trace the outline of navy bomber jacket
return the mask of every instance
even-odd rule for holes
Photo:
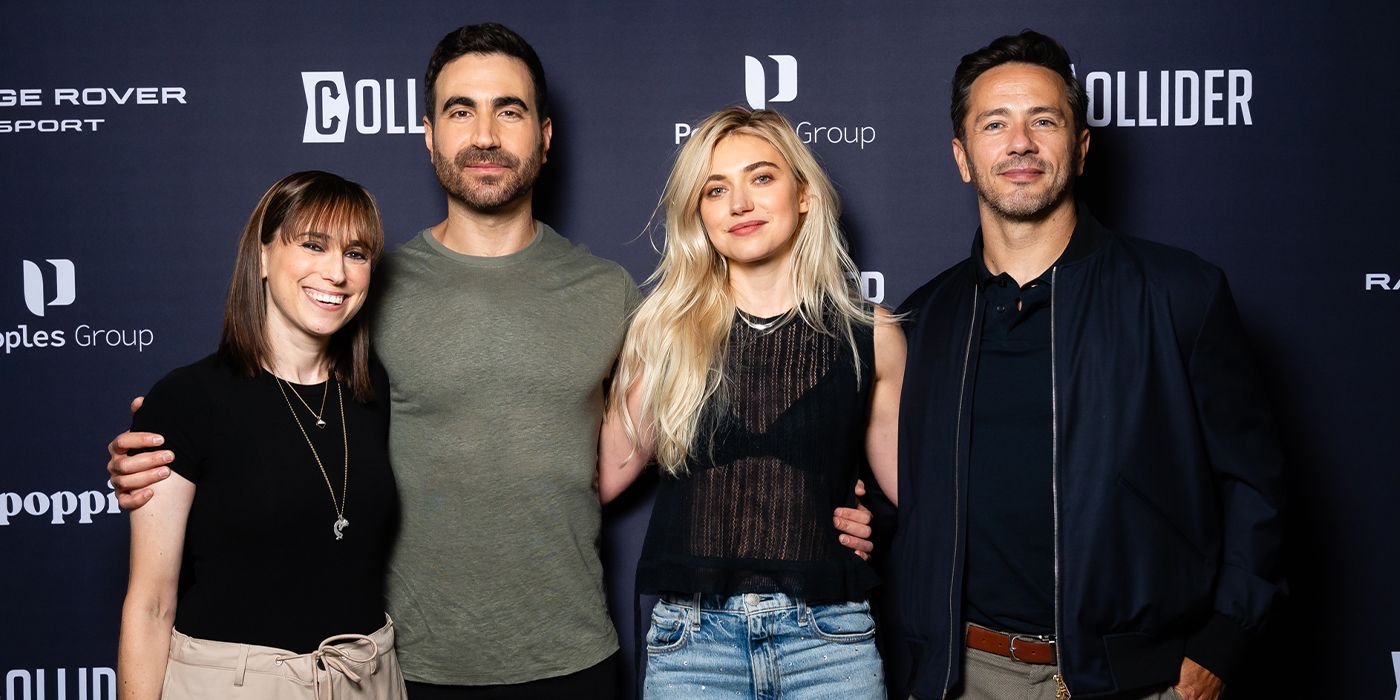
[[[1222,271],[1184,250],[1112,234],[1081,208],[1074,236],[1090,238],[1079,257],[1053,267],[1051,302],[1056,623],[1061,671],[1074,698],[1173,684],[1186,655],[1227,680],[1283,589],[1281,555],[1282,458],[1268,407],[1246,347],[1238,314]],[[962,653],[962,597],[970,414],[983,308],[971,259],[955,265],[914,293],[903,305],[909,349],[900,417],[898,522],[893,544],[896,594],[905,636],[914,654],[913,692],[921,699],[939,698],[959,682]]]

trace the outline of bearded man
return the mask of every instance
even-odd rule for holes
[[[952,153],[962,177],[977,191],[980,223],[970,257],[929,282],[906,301],[908,353],[899,428],[899,509],[894,551],[904,635],[914,648],[916,698],[1058,698],[1100,697],[1216,699],[1282,589],[1280,555],[1281,454],[1223,272],[1186,251],[1113,234],[1076,203],[1073,186],[1089,150],[1085,95],[1064,49],[1051,38],[1029,31],[1001,38],[963,58],[953,78]]]

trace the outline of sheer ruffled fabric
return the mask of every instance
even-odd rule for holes
[[[857,326],[855,336],[861,368],[858,379],[850,344],[844,336],[823,335],[798,318],[767,330],[757,330],[736,313],[727,360],[727,379],[722,398],[707,406],[702,419],[702,436],[692,454],[688,473],[680,477],[662,476],[638,570],[638,591],[725,594],[778,592],[811,600],[859,600],[880,581],[870,567],[839,543],[831,512],[838,506],[854,505],[853,484],[865,464],[864,443],[873,371],[873,339],[871,329]],[[756,326],[775,319],[754,319]]]

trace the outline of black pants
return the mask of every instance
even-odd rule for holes
[[[620,652],[615,653],[596,665],[568,675],[509,685],[467,686],[439,685],[407,681],[409,700],[615,700],[619,698]]]

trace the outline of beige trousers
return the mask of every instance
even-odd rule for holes
[[[966,649],[966,659],[964,667],[964,683],[962,692],[954,697],[964,700],[1055,700],[1057,684],[1054,676],[1060,672],[1057,666],[1029,664],[975,649]],[[1169,687],[1156,691],[1145,692],[1137,696],[1135,700],[1180,700],[1180,695]]]
[[[268,700],[403,700],[406,696],[404,681],[394,650],[394,625],[389,619],[385,626],[369,635],[340,635],[327,638],[315,652],[300,654],[276,648],[198,639],[173,630],[162,694],[162,700],[209,700],[242,698]]]

